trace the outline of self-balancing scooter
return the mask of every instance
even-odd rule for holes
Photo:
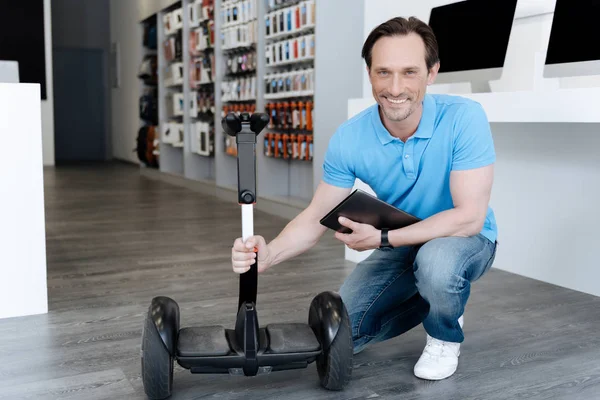
[[[270,324],[265,327],[259,327],[256,304],[257,292],[257,261],[249,271],[240,275],[238,311],[234,329],[228,329],[222,326],[187,327],[180,329],[180,316],[178,304],[171,298],[160,296],[153,298],[145,318],[142,337],[142,378],[146,395],[152,399],[163,399],[171,396],[173,385],[173,371],[174,361],[194,373],[226,373],[250,376],[274,371],[303,368],[315,361],[320,384],[328,390],[341,390],[350,381],[352,369],[353,346],[348,314],[339,294],[328,291],[318,294],[310,304],[308,323],[294,323]],[[238,148],[238,201],[242,209],[242,236],[244,241],[253,234],[253,206],[256,201],[256,137],[269,122],[269,115],[261,113],[237,115],[230,113],[222,121],[223,128],[228,135],[235,137]]]

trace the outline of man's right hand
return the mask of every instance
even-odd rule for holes
[[[233,271],[239,274],[247,272],[254,263],[257,256],[258,258],[258,271],[259,273],[264,271],[270,267],[268,262],[269,258],[268,248],[265,240],[261,235],[256,235],[248,238],[245,244],[241,238],[237,238],[234,242],[232,249],[232,263]],[[258,250],[258,254],[255,253],[255,248]]]

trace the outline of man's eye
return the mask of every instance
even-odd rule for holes
[[[388,72],[386,71],[379,71],[379,75],[383,76],[387,75]]]

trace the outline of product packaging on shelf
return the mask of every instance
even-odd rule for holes
[[[195,28],[199,26],[203,21],[208,20],[214,20],[214,0],[204,0],[202,1],[198,1],[188,4],[188,12],[187,14],[189,18],[190,28]]]
[[[182,147],[184,138],[184,127],[183,123],[175,122],[170,122],[160,125],[162,126],[161,137],[162,142],[165,143],[170,144],[176,147]]]
[[[214,153],[214,131],[212,125],[206,122],[197,122],[192,124],[191,131],[191,151],[194,153],[205,156],[212,156]]]
[[[214,53],[212,53],[202,56],[197,56],[191,61],[192,67],[190,70],[190,79],[192,87],[194,87],[200,84],[213,83],[215,80],[215,67],[214,69],[215,62]]]
[[[315,57],[315,34],[308,34],[293,38],[279,41],[268,44],[265,46],[266,64],[268,66],[273,66],[284,65],[302,61],[311,60]]]
[[[222,82],[221,88],[222,92],[222,102],[237,101],[248,101],[256,99],[256,77],[254,76],[239,78]]]
[[[268,39],[292,34],[314,27],[316,23],[315,10],[315,0],[306,0],[290,6],[282,8],[269,12],[265,16],[265,37]]]
[[[166,94],[165,99],[166,112],[167,118],[183,116],[184,100],[184,96],[182,92],[174,92]]]
[[[265,105],[265,111],[269,114],[270,118],[268,126],[269,129],[277,129],[279,130],[286,129],[312,131],[313,129],[312,123],[313,119],[313,100],[293,100],[288,102],[289,101],[270,102]]]
[[[313,157],[313,138],[312,134],[272,132],[267,132],[264,136],[263,154],[267,157],[307,161],[312,161]]]
[[[257,0],[240,0],[242,1],[224,2],[221,7],[220,13],[222,32],[221,38],[221,43],[224,50],[239,47],[249,47],[257,42],[257,26]]]
[[[163,15],[163,28],[165,35],[170,35],[175,33],[179,30],[183,28],[183,13],[181,8],[168,12]]]
[[[314,93],[314,68],[308,68],[306,69],[296,69],[286,72],[278,72],[265,74],[265,98],[267,99],[286,98],[304,96],[312,96]]]
[[[253,50],[250,51],[246,50],[238,51],[226,54],[225,56],[226,74],[230,75],[255,71],[257,63],[256,56],[256,52]]]
[[[182,41],[181,34],[176,34],[178,35],[171,36],[167,38],[163,41],[163,45],[164,55],[165,61],[170,62],[176,59],[181,59],[182,55]]]

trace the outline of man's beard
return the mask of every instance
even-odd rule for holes
[[[406,107],[399,109],[387,106],[388,105],[382,105],[382,110],[385,116],[388,120],[397,122],[402,121],[408,118],[414,111],[413,107],[409,103],[408,107]],[[384,97],[382,103],[387,101]],[[407,102],[411,101],[408,98]]]

